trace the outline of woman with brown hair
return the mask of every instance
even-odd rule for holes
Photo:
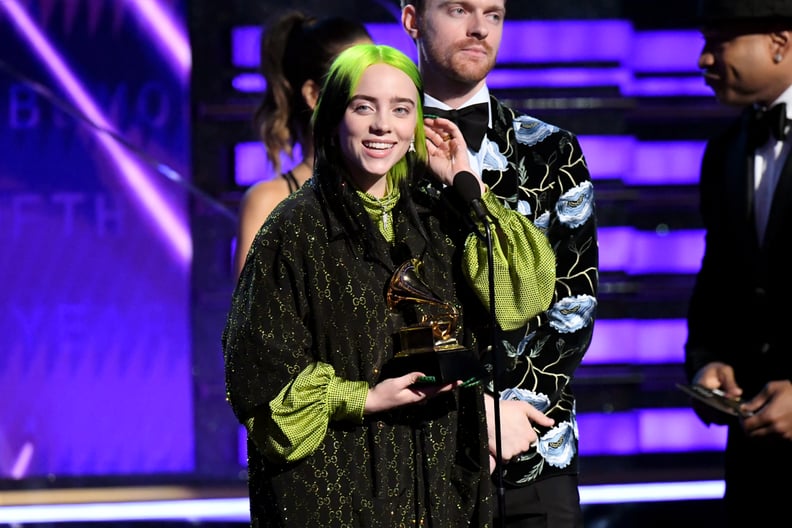
[[[283,199],[302,185],[312,175],[313,149],[309,120],[317,101],[322,80],[335,56],[346,48],[357,43],[372,42],[371,36],[362,23],[341,17],[317,18],[299,11],[288,11],[265,26],[261,44],[261,69],[266,81],[266,92],[254,115],[254,123],[266,149],[267,158],[272,164],[276,177],[255,183],[245,193],[240,204],[240,214],[235,255],[235,273],[240,273],[253,238],[269,214]],[[293,157],[299,145],[302,160],[288,172],[282,172],[281,155]]]

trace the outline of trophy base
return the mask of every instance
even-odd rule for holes
[[[432,350],[425,352],[401,353],[390,360],[383,366],[381,379],[397,377],[413,372],[422,372],[427,378],[421,383],[442,384],[451,383],[458,380],[465,382],[472,380],[482,380],[488,376],[488,372],[483,367],[479,358],[471,351],[462,347],[454,347],[447,350]]]

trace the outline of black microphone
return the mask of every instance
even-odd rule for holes
[[[487,220],[488,214],[486,209],[481,201],[481,190],[478,180],[471,172],[465,171],[461,171],[454,175],[453,183],[453,187],[461,198],[464,203],[472,207],[474,212],[479,219],[483,221]]]

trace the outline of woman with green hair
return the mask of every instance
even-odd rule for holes
[[[386,378],[382,371],[398,350],[400,329],[415,324],[438,307],[423,305],[394,306],[388,302],[388,286],[403,262],[420,261],[420,279],[457,314],[450,336],[471,351],[483,347],[487,336],[487,253],[468,207],[459,208],[451,186],[457,173],[470,170],[464,141],[456,125],[444,119],[422,119],[422,80],[413,62],[396,48],[361,43],[339,54],[326,77],[313,118],[315,156],[314,177],[279,205],[256,236],[236,288],[223,337],[228,399],[236,415],[248,430],[248,464],[252,526],[289,527],[490,526],[492,513],[490,474],[491,448],[481,386],[455,379],[435,383],[420,369]],[[544,309],[551,299],[538,285],[554,279],[552,251],[543,235],[520,215],[503,208],[481,185],[482,200],[498,233],[496,276],[499,291],[509,292],[516,282],[532,281],[539,292],[534,300],[508,308],[510,318],[529,318]],[[532,263],[530,268],[510,273],[514,259]],[[553,422],[537,411],[529,418],[547,426]]]

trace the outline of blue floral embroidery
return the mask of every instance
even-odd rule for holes
[[[565,421],[554,427],[540,438],[537,446],[537,450],[547,463],[558,468],[564,468],[568,466],[575,454],[575,447],[573,439],[575,435],[575,427],[571,422]]]
[[[588,295],[580,295],[572,297],[566,297],[556,302],[548,312],[549,321],[553,328],[562,333],[570,333],[575,332],[589,325],[593,319],[593,315],[597,305],[597,301],[595,297]]]
[[[573,404],[571,411],[571,420],[572,418],[574,437],[578,440],[579,436],[578,424],[576,420],[576,400]]]
[[[524,216],[530,215],[532,211],[530,203],[526,200],[519,200],[517,204],[517,211]],[[549,213],[548,216],[549,218]]]
[[[544,211],[541,215],[534,220],[534,224],[544,233],[546,234],[549,226],[550,216],[550,211]]]
[[[531,146],[540,142],[552,134],[559,131],[559,128],[532,117],[524,115],[513,120],[513,128],[515,132],[515,136],[518,143],[525,144]]]
[[[516,350],[506,341],[503,343],[507,351],[507,356],[511,358],[523,356],[526,352],[526,350],[529,350],[528,358],[536,358],[549,338],[547,335],[537,341],[535,340],[537,333],[536,331],[532,331],[522,338],[518,345]]]
[[[570,189],[562,195],[556,205],[556,209],[558,216],[560,222],[572,228],[578,227],[586,222],[593,213],[593,184],[589,181],[585,181],[579,185]]]
[[[481,155],[481,166],[483,170],[488,170],[503,171],[507,169],[508,163],[507,159],[500,151],[497,143],[491,141],[485,136],[482,142]]]
[[[524,401],[529,403],[542,412],[546,411],[550,406],[550,401],[547,395],[519,388],[510,388],[503,391],[500,398],[502,400],[515,400]]]

